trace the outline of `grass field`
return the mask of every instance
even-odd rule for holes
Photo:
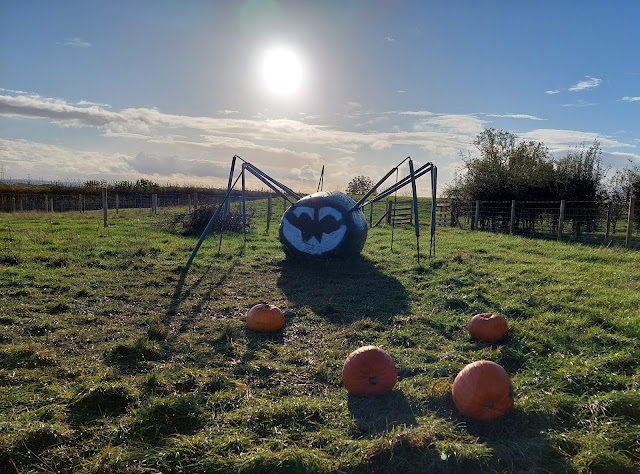
[[[226,234],[218,254],[218,234],[208,237],[186,276],[182,270],[198,236],[185,236],[170,226],[171,210],[152,217],[145,211],[120,211],[104,229],[101,213],[0,214],[0,471],[5,472],[590,472],[639,472],[640,458],[640,252],[438,228],[436,258],[428,259],[428,228],[423,227],[421,266],[416,263],[413,229],[395,229],[393,252],[389,249],[391,230],[382,226],[371,230],[362,257],[350,261],[300,262],[286,260],[277,239],[277,223],[266,233],[261,211],[256,214],[245,245],[241,234]],[[515,409],[495,422],[478,423],[461,416],[454,407],[450,387],[457,372],[470,362],[482,359],[498,362],[509,372],[515,391]],[[341,367],[349,352],[368,343],[384,348],[396,362],[399,380],[393,392],[367,400],[348,396],[341,382]],[[467,322],[474,313],[499,311],[509,322],[510,336],[500,344],[475,343],[466,332]],[[279,305],[286,313],[285,327],[274,335],[246,331],[243,317],[251,306],[262,301]]]

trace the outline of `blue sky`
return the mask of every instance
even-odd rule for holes
[[[404,1],[140,1],[25,1],[0,0],[0,160],[6,177],[61,180],[134,180],[145,177],[161,183],[223,185],[226,181],[232,155],[237,154],[293,188],[305,192],[315,191],[321,167],[325,165],[325,190],[343,190],[352,177],[365,174],[376,181],[408,155],[418,164],[432,161],[438,168],[441,188],[452,180],[465,155],[475,152],[472,140],[485,128],[505,129],[524,139],[544,142],[558,158],[582,143],[600,141],[610,176],[618,167],[640,163],[640,1]],[[263,60],[275,48],[286,48],[296,64],[280,63],[275,70],[276,92],[265,77],[274,72]],[[429,193],[428,178],[418,189]]]

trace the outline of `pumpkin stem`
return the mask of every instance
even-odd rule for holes
[[[377,382],[376,376],[370,376],[368,380],[370,384],[375,385]]]

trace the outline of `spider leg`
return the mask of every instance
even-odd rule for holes
[[[204,240],[206,236],[212,228],[215,221],[218,216],[227,203],[228,203],[229,197],[238,180],[242,176],[238,176],[232,186],[229,186],[222,202],[215,211],[201,235],[188,260],[184,270],[185,274],[187,272],[200,247]]]
[[[413,204],[413,208],[415,224],[415,231],[417,243],[417,251],[418,265],[420,260],[419,239],[419,219],[417,201],[417,195],[415,181],[427,173],[431,173],[432,200],[431,219],[431,226],[430,257],[435,255],[436,194],[437,176],[437,167],[430,162],[414,170],[412,158],[408,157],[393,168],[368,192],[352,207],[351,211],[357,208],[362,208],[383,199],[409,184],[412,186]],[[397,180],[395,184],[391,186],[368,201],[366,201],[372,193],[402,165],[407,159],[409,163],[409,174],[401,180]]]
[[[407,157],[395,167],[393,168],[377,183],[351,208],[349,212],[352,212],[354,209],[363,207],[370,203],[361,204],[382,184],[393,174],[393,172],[398,170],[399,166],[401,166],[403,162],[411,158]]]
[[[436,243],[435,239],[436,221],[436,198],[437,176],[437,167],[433,166],[431,173],[432,200],[431,219],[430,254],[430,259],[433,251],[433,257],[435,257]]]
[[[324,170],[324,166],[323,164],[320,177],[317,190],[316,192],[322,191],[323,186]]]
[[[271,177],[239,156],[235,154],[232,160],[227,191],[223,200],[212,216],[200,237],[189,258],[185,267],[185,274],[189,268],[205,238],[211,229],[218,216],[223,212],[223,227],[226,219],[229,203],[229,198],[233,189],[236,185],[238,180],[242,179],[242,197],[243,226],[246,230],[246,200],[245,177],[245,171],[248,171],[279,195],[291,204],[295,204],[288,195],[292,196],[295,200],[299,200],[300,196],[286,186]],[[240,159],[243,163],[241,172],[234,182],[233,179],[236,159]],[[222,239],[222,233],[221,231],[220,246]],[[245,243],[246,241],[246,232],[245,235]]]
[[[413,200],[413,208],[415,220],[414,219],[417,250],[417,260],[418,266],[420,263],[420,253],[419,238],[420,234],[419,225],[418,204],[416,186],[415,181],[416,177],[414,172],[413,161],[409,158],[409,165],[411,181]]]
[[[244,242],[246,245],[246,227],[247,223],[246,216],[246,194],[245,177],[245,173],[246,163],[243,163],[242,168],[241,174],[242,178],[241,184],[242,188],[242,207],[243,229],[243,234]]]

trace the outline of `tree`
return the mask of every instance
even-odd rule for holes
[[[640,198],[640,165],[634,165],[630,162],[624,169],[619,169],[610,180],[609,185],[609,197],[614,203],[621,204],[628,203],[632,195],[637,199]]]
[[[346,192],[348,194],[364,194],[373,188],[374,184],[370,177],[364,176],[357,176],[350,181],[347,187]]]
[[[464,167],[446,193],[449,198],[461,200],[486,200],[553,201],[563,199],[569,201],[602,201],[606,195],[603,179],[606,172],[602,165],[602,153],[600,149],[600,143],[596,140],[588,147],[584,144],[569,152],[565,157],[555,160],[546,146],[541,142],[519,140],[516,135],[502,130],[486,129],[477,136],[474,144],[480,152],[480,156],[470,155],[463,159]]]
[[[615,233],[616,229],[617,220],[624,220],[626,213],[626,207],[633,195],[637,200],[640,199],[640,165],[634,165],[630,162],[624,169],[619,169],[609,181],[609,198],[614,204],[612,215],[613,232]],[[640,214],[636,213],[636,223],[640,225]]]
[[[553,173],[552,154],[542,142],[519,140],[516,135],[502,130],[486,129],[476,137],[474,143],[481,156],[470,155],[463,159],[464,169],[456,178],[452,187],[445,192],[449,197],[467,200],[521,200],[548,199],[553,186]]]
[[[602,165],[602,153],[599,142],[595,140],[587,149],[584,143],[572,151],[568,152],[565,157],[557,161],[555,165],[556,183],[556,194],[559,199],[578,201],[602,201],[606,196],[604,184],[604,179],[606,172]]]

